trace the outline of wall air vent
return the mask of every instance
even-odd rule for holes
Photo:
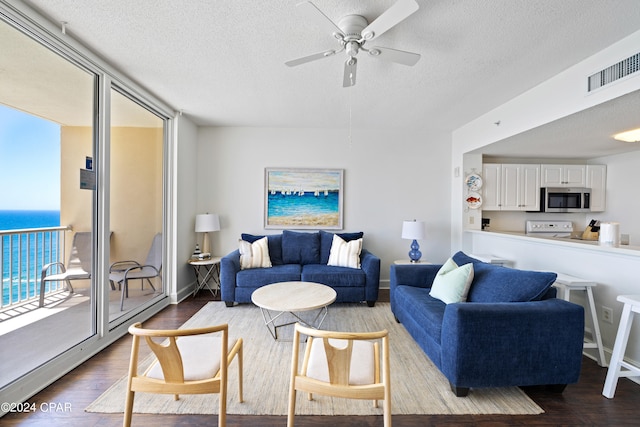
[[[588,91],[590,92],[595,90],[629,75],[638,72],[640,69],[640,52],[611,66],[600,71],[588,77]]]

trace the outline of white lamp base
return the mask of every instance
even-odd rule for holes
[[[205,232],[203,238],[202,253],[211,253],[210,248],[210,242],[209,233],[207,232]]]

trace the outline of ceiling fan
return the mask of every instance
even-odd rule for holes
[[[345,51],[347,55],[344,68],[343,87],[355,86],[356,80],[357,54],[362,50],[370,56],[409,66],[415,65],[420,58],[420,54],[376,46],[365,48],[365,44],[372,41],[418,10],[419,7],[415,0],[399,0],[372,22],[368,23],[367,19],[360,15],[347,15],[340,19],[337,24],[330,19],[310,1],[301,2],[296,6],[319,26],[330,33],[335,38],[339,41],[340,45],[339,49],[330,49],[307,56],[285,62],[285,64],[291,67],[335,55],[340,52]]]

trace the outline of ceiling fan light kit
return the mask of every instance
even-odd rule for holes
[[[367,52],[369,56],[386,60],[408,66],[413,66],[419,61],[420,55],[416,53],[376,46],[369,49],[364,47],[365,43],[373,40],[405,19],[420,8],[415,0],[399,0],[371,23],[363,16],[354,14],[345,16],[336,24],[311,2],[307,1],[298,4],[298,8],[340,42],[341,46],[338,50],[329,50],[285,62],[285,64],[292,67],[331,56],[339,52],[345,51],[348,57],[345,63],[343,81],[343,87],[350,87],[355,85],[356,79],[357,61],[356,57],[360,50]]]

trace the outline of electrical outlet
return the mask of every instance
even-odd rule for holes
[[[475,220],[474,216],[469,216],[469,224],[473,225],[474,224]]]
[[[613,313],[611,308],[604,306],[602,308],[602,318],[603,322],[609,323],[612,324],[613,322]]]

